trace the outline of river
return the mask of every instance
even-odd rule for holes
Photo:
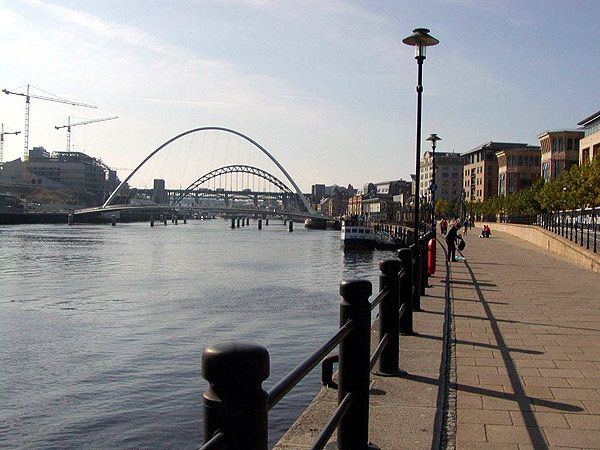
[[[296,223],[293,234],[279,221],[272,221],[259,232],[255,223],[232,231],[225,220],[217,219],[150,228],[148,224],[88,225],[38,225],[0,226],[0,447],[9,449],[198,448],[202,443],[202,394],[207,386],[201,375],[201,353],[207,345],[232,340],[253,341],[268,348],[271,360],[271,375],[264,385],[267,390],[334,333],[338,326],[339,282],[344,278],[368,277],[377,287],[378,261],[394,255],[389,252],[346,253],[341,250],[338,231],[311,231]],[[272,446],[305,408],[319,389],[320,370],[316,370],[270,412],[270,442]]]

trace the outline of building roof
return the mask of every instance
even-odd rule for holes
[[[484,143],[475,148],[464,153],[462,153],[462,157],[463,156],[479,151],[483,149],[495,150],[499,150],[511,148],[526,147],[529,145],[525,143],[516,143],[498,142],[490,141],[485,143]]]
[[[538,139],[547,134],[570,133],[578,133],[582,135],[582,137],[584,133],[583,130],[573,129],[561,129],[559,130],[547,130],[538,134]]]
[[[585,126],[586,126],[595,121],[600,119],[600,111],[597,112],[579,122],[578,125]]]

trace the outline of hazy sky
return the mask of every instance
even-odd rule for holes
[[[51,151],[66,149],[66,132],[53,127],[65,123],[69,115],[87,119],[118,115],[118,120],[73,128],[73,148],[100,158],[113,167],[131,168],[166,140],[193,127],[212,126],[230,127],[252,137],[274,155],[305,191],[316,183],[362,186],[364,182],[403,178],[414,172],[416,83],[417,69],[413,49],[400,42],[417,27],[428,27],[441,44],[428,49],[424,72],[423,138],[434,132],[444,139],[437,145],[440,151],[464,152],[490,140],[537,144],[537,135],[546,129],[575,129],[578,122],[600,109],[600,1],[454,0],[425,1],[261,0],[131,0],[73,1],[0,0],[0,88],[14,90],[30,84],[60,97],[98,105],[97,111],[33,99],[31,103],[30,147],[42,145]],[[0,120],[9,130],[23,130],[24,98],[0,94]],[[23,155],[23,135],[5,137],[5,161]],[[196,139],[197,154],[206,152]]]

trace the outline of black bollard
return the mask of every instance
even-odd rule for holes
[[[209,388],[203,395],[204,425],[204,442],[208,442],[218,431],[223,433],[227,443],[226,448],[233,450],[266,450],[268,446],[268,394],[262,389],[262,382],[269,377],[269,354],[263,346],[246,343],[227,343],[206,347],[202,357],[202,375],[209,383]]]
[[[262,219],[258,219],[258,230],[262,230]]]
[[[235,229],[235,218],[231,218],[231,223],[230,227],[231,229]]]
[[[240,226],[240,220],[241,219],[237,218],[236,225],[237,228],[241,227]]]
[[[68,214],[68,225],[73,225],[73,214]]]
[[[398,255],[400,259],[404,273],[400,280],[400,305],[405,304],[405,311],[399,321],[399,332],[406,335],[411,335],[414,333],[413,328],[413,303],[414,295],[413,276],[414,256],[412,250],[408,248],[403,248],[398,251]]]
[[[249,218],[246,218],[246,225],[249,226]]]
[[[149,220],[150,218],[150,227],[154,227],[154,219],[153,215],[150,215]]]
[[[387,375],[396,375],[399,371],[399,273],[402,267],[402,263],[397,259],[390,259],[380,262],[379,267],[381,271],[379,279],[379,290],[389,289],[389,294],[379,303],[379,340],[381,341],[386,334],[388,337],[388,341],[380,356],[379,363],[378,372]]]
[[[420,311],[421,309],[420,305],[421,285],[421,261],[420,248],[418,244],[413,244],[409,247],[413,253],[413,270],[412,268],[413,275],[412,279],[413,289],[413,311]]]
[[[187,224],[187,217],[184,216],[183,220],[183,224]]]
[[[340,285],[340,293],[343,298],[340,308],[340,327],[352,320],[355,324],[353,329],[339,345],[339,360],[338,371],[339,375],[338,404],[344,399],[347,393],[352,394],[352,401],[346,413],[338,424],[337,433],[337,444],[339,450],[368,449],[369,396],[370,362],[370,305],[368,299],[372,292],[371,282],[364,280],[345,280]]]
[[[174,224],[177,225],[178,225],[178,217],[176,214],[174,217]]]
[[[269,225],[269,221],[268,217],[266,218],[265,219],[265,225],[268,226]]]
[[[113,227],[116,226],[116,218],[117,217],[113,216],[111,218],[111,224]]]
[[[293,232],[293,220],[290,220],[288,226],[288,230],[289,232]]]
[[[167,226],[168,220],[166,217],[164,217],[163,222],[164,222],[164,226]]]

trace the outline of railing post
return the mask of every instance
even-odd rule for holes
[[[369,396],[370,361],[370,305],[368,299],[372,292],[371,282],[364,280],[344,280],[340,285],[340,294],[343,298],[340,308],[340,327],[351,319],[355,324],[354,330],[339,345],[339,363],[338,370],[339,376],[338,403],[342,401],[347,393],[351,393],[353,399],[347,412],[338,425],[337,434],[338,450],[366,450],[368,446]]]
[[[580,209],[580,226],[581,224],[580,231],[580,246],[583,246],[584,232],[584,211],[582,206]]]
[[[217,432],[223,432],[228,442],[227,450],[266,450],[268,446],[268,394],[262,389],[262,382],[269,377],[269,355],[266,349],[259,345],[244,343],[228,343],[206,347],[202,357],[202,376],[209,382],[210,386],[203,396],[204,416],[204,443],[208,442]]]
[[[390,259],[380,262],[379,267],[381,271],[379,282],[379,290],[389,289],[389,293],[381,302],[379,306],[379,340],[381,341],[387,333],[388,341],[380,356],[379,363],[378,372],[387,375],[394,375],[398,373],[399,368],[399,274],[402,264],[398,259]]]
[[[413,291],[414,287],[412,282],[413,278],[413,253],[411,249],[407,248],[403,248],[398,251],[398,255],[405,273],[403,277],[400,280],[400,305],[405,304],[405,311],[399,322],[399,332],[408,335],[413,334]]]
[[[426,288],[428,285],[427,254],[428,255],[427,241],[426,234],[423,238],[419,239],[420,253],[421,256],[420,261],[420,277],[421,282],[420,287],[420,295],[426,295]]]
[[[420,246],[414,244],[409,247],[413,253],[413,269],[412,271],[413,275],[412,279],[413,287],[413,311],[420,311],[421,309],[420,305],[421,285],[421,263]]]

